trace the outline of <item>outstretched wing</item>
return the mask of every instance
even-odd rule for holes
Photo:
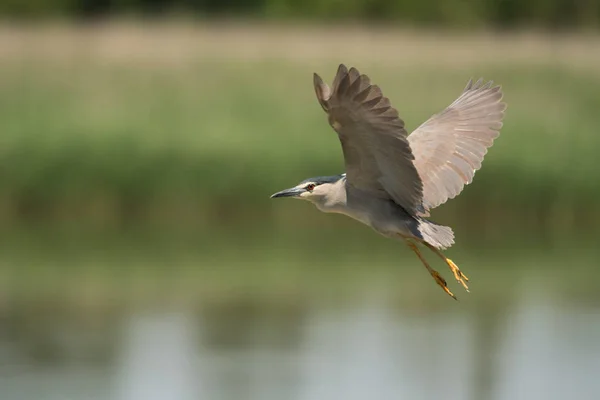
[[[488,148],[492,146],[494,139],[498,137],[507,104],[501,102],[502,94],[500,86],[492,87],[493,82],[484,83],[481,79],[474,83],[470,80],[462,93],[453,103],[440,113],[433,116],[407,137],[415,158],[414,162],[423,184],[423,205],[426,210],[433,209],[458,195],[472,180],[476,171],[481,168],[481,164]]]
[[[370,83],[370,79],[365,75],[361,75],[355,68],[347,69],[342,63],[338,70],[331,90],[316,73],[314,77],[315,90],[320,104],[327,113],[330,124],[338,134],[344,154],[347,182],[350,186],[374,196],[391,199],[413,215],[422,214],[424,210],[422,205],[423,185],[413,162],[414,158],[407,137],[407,133],[397,111],[392,107],[388,98],[384,97],[379,87]]]

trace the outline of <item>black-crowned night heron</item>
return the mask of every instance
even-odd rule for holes
[[[345,214],[369,226],[384,236],[404,240],[416,254],[432,276],[445,292],[456,299],[439,273],[430,267],[417,246],[421,244],[429,248],[445,261],[458,281],[468,291],[468,279],[453,262],[440,252],[455,243],[452,229],[427,220],[430,210],[457,196],[466,184],[471,183],[475,173],[481,166],[484,156],[501,129],[506,104],[502,102],[501,88],[488,83],[469,81],[461,95],[442,112],[433,116],[420,126],[409,137],[402,120],[378,86],[371,84],[368,77],[359,73],[357,69],[340,65],[331,90],[318,75],[314,73],[314,86],[319,103],[328,115],[328,121],[337,133],[342,146],[346,172],[340,175],[310,178],[289,189],[273,194],[271,198],[290,197],[312,201],[320,211]]]

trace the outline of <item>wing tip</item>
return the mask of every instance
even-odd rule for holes
[[[341,63],[339,65],[334,78],[333,84],[334,90],[339,86],[339,84],[348,73],[348,69],[345,64]]]
[[[506,102],[502,101],[504,97],[503,89],[501,84],[494,85],[495,82],[493,80],[485,81],[484,78],[480,78],[474,83],[472,76],[463,90],[463,94],[470,92],[472,94],[486,92],[490,94],[497,94],[495,99],[497,104],[499,104],[501,108],[500,112],[503,114],[505,113],[508,106]]]
[[[495,84],[494,80],[487,81],[482,77],[478,78],[477,81],[474,81],[474,78],[471,77],[468,81],[465,87],[464,92],[481,90],[482,91],[487,90],[491,90],[495,92],[498,92],[502,93],[502,85],[498,84],[494,85]]]
[[[321,77],[317,73],[313,73],[313,79],[314,89],[319,103],[326,112],[328,108],[328,101],[331,95],[331,91],[328,85],[324,83]]]

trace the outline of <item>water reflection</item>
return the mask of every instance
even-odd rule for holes
[[[597,399],[600,393],[600,310],[569,307],[563,307],[557,311],[548,298],[526,297],[518,310],[510,316],[502,329],[503,333],[501,351],[497,360],[499,365],[493,399],[529,399],[534,398],[561,399],[571,398],[584,399]]]
[[[183,313],[164,312],[160,313],[134,314],[129,317],[123,334],[124,339],[121,345],[121,354],[116,370],[116,391],[114,399],[128,400],[137,399],[151,400],[168,399],[186,400],[196,398],[196,377],[194,373],[194,356],[195,344],[194,327],[190,316]]]
[[[383,299],[375,297],[347,307],[278,302],[274,304],[238,298],[188,309],[142,311],[121,309],[92,319],[87,313],[67,312],[68,307],[56,307],[42,319],[39,313],[18,312],[22,319],[11,317],[14,308],[3,309],[0,349],[1,355],[0,386],[3,400],[108,399],[130,400],[245,399],[371,399],[375,398],[440,399],[594,399],[600,391],[600,308],[557,304],[550,293],[528,292],[536,295],[525,296],[507,308],[471,307],[453,307],[443,312],[415,313],[393,307]],[[39,347],[51,347],[53,356],[39,357]]]

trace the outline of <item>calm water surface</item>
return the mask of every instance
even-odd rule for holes
[[[58,309],[50,313],[17,305],[3,308],[0,342],[0,398],[4,400],[113,400],[204,399],[217,400],[258,399],[262,400],[373,399],[454,399],[529,400],[600,399],[600,308],[557,302],[551,292],[541,289],[525,291],[513,301],[493,307],[454,307],[437,311],[415,312],[382,300],[375,295],[345,306],[317,304],[252,304],[238,300],[194,307],[158,308],[122,308],[82,317]]]

